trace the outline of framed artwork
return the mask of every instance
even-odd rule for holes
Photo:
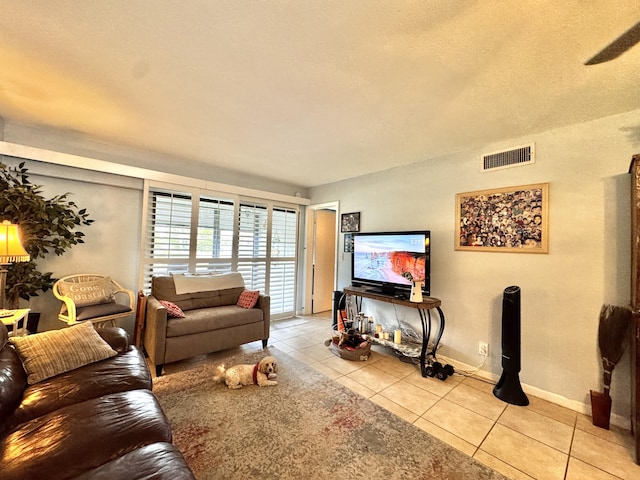
[[[353,251],[353,234],[351,233],[346,233],[344,236],[344,252],[348,253],[352,253]]]
[[[341,215],[341,233],[350,232],[360,232],[360,212],[355,213],[347,213]]]
[[[522,253],[548,253],[549,239],[549,183],[541,183],[521,186],[509,187],[456,194],[456,225],[455,250]]]

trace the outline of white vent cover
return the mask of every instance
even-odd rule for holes
[[[482,162],[481,171],[484,172],[513,167],[520,166],[528,164],[535,163],[534,148],[534,143],[509,150],[490,153],[482,155]]]

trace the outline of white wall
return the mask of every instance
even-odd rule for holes
[[[447,322],[443,340],[442,354],[469,365],[479,365],[478,341],[490,343],[490,357],[483,368],[494,376],[501,373],[501,307],[503,289],[512,284],[522,288],[522,369],[520,377],[524,388],[578,409],[588,404],[589,389],[601,389],[601,371],[597,337],[599,311],[603,303],[627,305],[629,301],[630,230],[629,225],[629,177],[627,173],[632,154],[640,152],[640,115],[638,111],[542,133],[478,149],[311,189],[310,197],[313,204],[339,200],[341,212],[361,212],[361,231],[430,229],[432,237],[431,295],[441,299]],[[527,254],[454,251],[455,193],[543,182],[550,182],[550,254]],[[536,164],[480,174],[480,154],[517,146],[532,141],[536,144]],[[630,402],[629,358],[627,352],[613,374],[613,410],[627,426]],[[393,322],[397,319],[419,325],[416,310],[365,301],[363,309],[377,318]],[[340,288],[350,284],[350,254],[341,254],[338,263]]]
[[[37,262],[42,271],[52,271],[55,278],[82,272],[109,274],[125,287],[137,292],[139,273],[142,207],[142,180],[36,161],[26,161],[31,183],[42,184],[45,197],[71,192],[74,201],[82,208],[86,208],[95,224],[81,229],[86,235],[84,244],[74,246],[61,257],[50,256]],[[152,152],[137,150],[94,140],[78,133],[5,122],[0,116],[0,139],[11,143],[120,164],[128,165],[165,173],[260,191],[292,196],[297,192],[307,195],[304,188],[253,175],[242,174],[229,170],[194,164]],[[61,303],[49,291],[29,302],[29,308],[42,314],[38,331],[61,328],[65,325],[56,318]],[[22,159],[0,156],[0,161],[11,166],[17,165]],[[119,325],[133,332],[133,317],[119,321]]]
[[[134,149],[126,146],[112,144],[94,139],[78,132],[26,125],[5,121],[4,126],[0,123],[1,128],[0,139],[7,142],[59,152],[167,173],[225,184],[294,196],[297,191],[306,198],[306,191],[299,186],[283,183],[269,177],[269,165],[265,164],[265,172],[257,172],[253,175],[194,162],[187,159],[172,157],[155,152]]]
[[[490,342],[490,358],[484,369],[497,376],[501,371],[500,356],[501,297],[505,287],[516,284],[522,288],[522,384],[558,397],[570,406],[588,404],[588,389],[601,389],[601,370],[597,345],[598,314],[602,303],[627,304],[629,299],[629,180],[627,171],[632,154],[640,152],[640,110],[604,119],[538,134],[473,151],[425,161],[405,167],[312,189],[309,196],[315,205],[339,200],[342,212],[361,212],[362,231],[415,229],[428,228],[432,230],[432,295],[441,299],[447,320],[442,353],[472,366],[480,362],[476,344],[481,340]],[[58,277],[81,271],[108,272],[129,288],[136,289],[140,239],[141,193],[135,186],[92,182],[94,173],[74,169],[61,175],[38,178],[34,173],[32,180],[45,186],[45,195],[72,192],[77,203],[89,211],[96,224],[84,229],[87,243],[73,247],[62,257],[45,258],[40,266]],[[474,190],[550,181],[550,251],[548,255],[454,252],[455,194]],[[479,173],[479,154],[517,145],[535,140],[537,164],[483,174]],[[626,353],[613,375],[614,412],[627,418],[629,410],[629,359]],[[88,154],[76,148],[62,148],[64,141],[46,142],[23,133],[16,135],[15,127],[5,125],[5,141],[80,154]],[[43,313],[43,329],[59,327],[55,314],[59,305],[49,292],[30,305]],[[399,307],[394,309],[364,304],[376,317],[416,322],[416,311]],[[350,257],[341,253],[338,263],[339,287],[350,284]],[[267,181],[254,187],[290,194],[290,188]],[[227,183],[243,184],[240,175]],[[420,198],[422,208],[415,210],[415,199]],[[31,173],[44,166],[35,161]],[[112,160],[107,154],[92,157]],[[215,171],[207,174],[215,180]]]
[[[81,226],[77,229],[85,234],[84,243],[73,246],[62,256],[51,255],[37,261],[40,272],[53,272],[54,278],[80,273],[96,273],[109,275],[125,287],[137,293],[142,205],[142,181],[78,169],[44,164],[40,162],[26,161],[30,183],[42,185],[43,195],[47,198],[70,192],[69,200],[86,209],[94,223],[89,226]],[[30,301],[29,307],[41,314],[39,331],[61,328],[66,325],[57,319],[60,303],[49,291]],[[133,332],[133,317],[123,320],[120,325]],[[13,167],[21,161],[10,158],[1,158],[2,162]]]

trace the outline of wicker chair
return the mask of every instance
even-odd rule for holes
[[[63,302],[58,319],[71,325],[78,322],[89,321],[100,326],[108,324],[115,325],[115,319],[131,316],[135,314],[134,299],[134,293],[124,288],[108,276],[97,274],[77,274],[61,278],[55,283],[52,290],[55,297]]]

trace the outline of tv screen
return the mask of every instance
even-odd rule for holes
[[[413,280],[424,282],[423,291],[426,295],[430,295],[430,231],[408,231],[401,232],[354,233],[353,240],[352,282],[354,286],[369,286],[384,293],[393,294],[409,291]]]

